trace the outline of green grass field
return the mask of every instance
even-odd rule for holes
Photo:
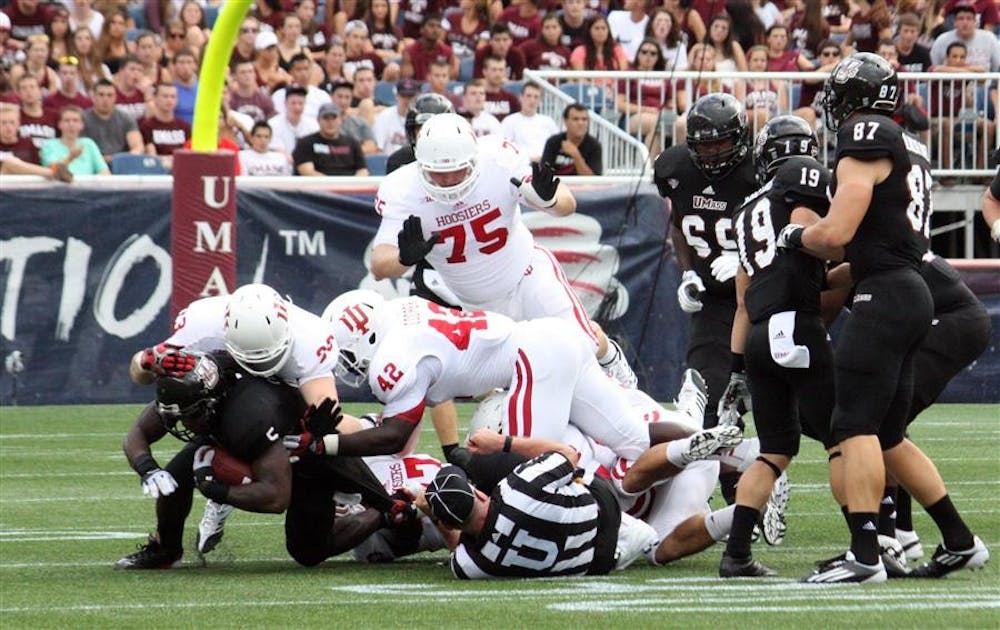
[[[194,534],[204,501],[197,495],[185,538],[189,549],[183,567],[172,571],[128,572],[111,570],[112,562],[130,551],[154,528],[153,501],[144,497],[120,450],[121,438],[137,412],[137,406],[0,408],[0,625],[4,628],[350,627],[451,628],[626,627],[745,628],[1000,628],[1000,559],[978,572],[962,572],[942,581],[898,580],[874,586],[807,587],[794,582],[814,561],[844,551],[847,539],[845,526],[825,487],[825,455],[808,440],[790,471],[792,485],[788,535],[782,547],[754,546],[758,557],[780,571],[781,579],[726,582],[715,578],[721,546],[666,567],[638,566],[605,578],[470,583],[455,581],[443,563],[446,553],[426,554],[390,565],[366,566],[342,556],[311,570],[298,567],[284,552],[282,516],[238,512],[230,519],[223,542],[202,567],[193,551]],[[918,420],[912,436],[935,459],[962,514],[995,554],[1000,554],[1000,413],[997,406],[937,405]],[[920,511],[914,519],[928,555],[939,540],[931,521]],[[168,435],[153,452],[164,464],[180,444]],[[423,451],[438,454],[430,428],[422,434]],[[461,406],[465,419],[472,406]]]

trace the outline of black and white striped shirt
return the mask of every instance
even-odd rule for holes
[[[586,574],[595,560],[595,545],[600,517],[599,504],[586,485],[574,480],[574,466],[563,454],[553,452],[538,457],[522,464],[501,481],[491,496],[491,503],[483,530],[478,536],[463,534],[451,560],[453,574],[462,579],[480,579],[494,577],[535,577]]]

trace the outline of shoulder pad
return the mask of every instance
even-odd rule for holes
[[[654,163],[654,181],[658,188],[660,195],[665,197],[679,185],[681,178],[680,168],[684,161],[690,159],[686,145],[677,145],[664,150],[656,159]]]
[[[796,157],[788,160],[781,165],[775,175],[775,189],[785,200],[798,205],[803,205],[824,214],[830,205],[827,191],[830,181],[830,172],[821,163],[810,157]]]

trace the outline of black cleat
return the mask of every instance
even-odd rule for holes
[[[755,560],[751,557],[745,558],[736,558],[723,554],[720,562],[719,571],[719,576],[723,578],[752,577],[770,577],[778,575],[776,571]]]
[[[955,571],[963,569],[977,569],[982,567],[988,562],[990,554],[988,549],[979,537],[974,537],[973,546],[966,550],[956,552],[946,549],[943,544],[938,546],[931,558],[928,562],[914,569],[909,573],[909,577],[922,578],[941,578]]]
[[[122,558],[115,563],[114,569],[137,569],[141,570],[154,569],[170,569],[179,565],[183,554],[183,550],[166,550],[161,547],[160,543],[154,536],[150,536],[147,543],[139,546],[137,551]]]
[[[852,552],[847,552],[842,560],[831,559],[827,565],[819,568],[807,575],[800,578],[799,582],[819,584],[854,583],[878,583],[887,581],[887,573],[880,559],[877,565],[867,565],[857,562]]]

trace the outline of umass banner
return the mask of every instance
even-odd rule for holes
[[[0,379],[0,401],[4,404],[59,404],[141,402],[152,397],[152,388],[131,385],[127,365],[133,352],[169,336],[173,272],[191,265],[186,248],[178,248],[171,257],[171,192],[163,188],[109,189],[75,185],[44,188],[0,189],[0,292],[0,353],[6,364]],[[620,339],[639,377],[640,387],[659,400],[671,400],[676,393],[684,365],[688,317],[677,307],[676,290],[680,276],[667,235],[668,222],[663,202],[651,185],[577,188],[578,214],[560,219],[535,211],[524,215],[537,241],[556,253],[588,311],[611,335]],[[222,238],[217,227],[196,232],[192,252],[236,245],[236,283],[265,282],[306,309],[318,314],[338,293],[355,288],[373,288],[389,296],[409,294],[409,278],[376,282],[368,268],[372,239],[378,224],[371,194],[251,188],[237,191],[237,227],[232,239]],[[953,382],[941,400],[971,402],[1000,402],[1000,352],[996,340],[986,354]],[[979,272],[973,285],[993,315],[995,340],[1000,326],[1000,290],[994,268]],[[201,291],[233,290],[223,273]],[[349,390],[338,384],[346,400],[371,400],[367,392]]]

